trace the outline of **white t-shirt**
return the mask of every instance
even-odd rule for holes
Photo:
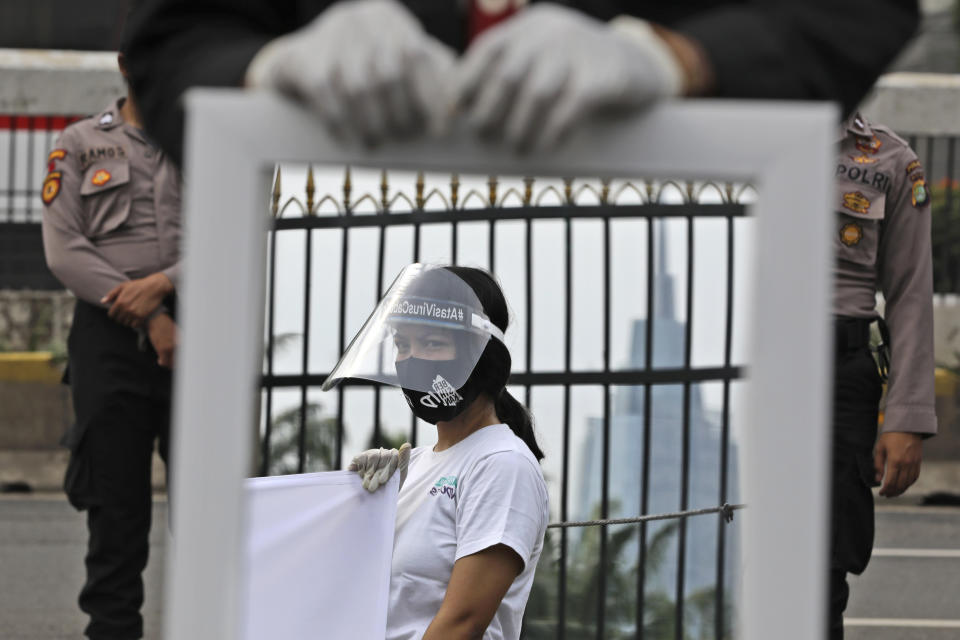
[[[419,640],[439,610],[456,560],[498,544],[505,544],[515,551],[524,562],[524,567],[507,592],[484,635],[484,640],[515,640],[519,638],[523,613],[532,585],[549,517],[547,490],[539,464],[525,443],[503,424],[484,427],[448,449],[437,453],[428,447],[417,447],[412,453],[407,476],[399,495],[392,565],[386,640]]]

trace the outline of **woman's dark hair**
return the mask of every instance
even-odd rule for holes
[[[490,339],[474,369],[473,375],[482,386],[482,390],[493,398],[498,418],[508,425],[516,435],[524,441],[537,459],[542,460],[544,455],[536,440],[531,415],[525,406],[510,394],[505,387],[511,368],[511,356],[505,345],[496,339]],[[493,324],[505,332],[509,322],[509,313],[505,298],[498,284],[491,274],[481,269],[458,266],[447,266],[446,269],[456,275],[471,287],[483,307],[484,312]]]

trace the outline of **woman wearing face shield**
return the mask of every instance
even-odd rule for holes
[[[404,269],[342,357],[323,387],[327,390],[344,378],[363,378],[400,386],[414,415],[437,426],[437,445],[411,450],[407,443],[398,450],[369,450],[355,457],[349,468],[361,474],[366,489],[376,491],[398,469],[401,475],[391,576],[387,640],[451,640],[473,638],[516,640],[543,544],[548,517],[548,495],[538,460],[543,459],[528,412],[505,388],[512,360],[502,338],[508,323],[507,304],[496,281],[485,271],[463,267],[437,267],[414,264]]]

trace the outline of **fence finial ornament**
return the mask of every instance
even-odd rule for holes
[[[315,185],[312,164],[309,164],[306,181],[306,214],[309,216],[315,215],[314,205]]]
[[[272,194],[272,215],[274,218],[278,218],[279,208],[279,203],[281,196],[281,168],[278,164]]]

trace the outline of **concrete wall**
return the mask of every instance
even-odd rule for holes
[[[116,52],[90,52],[43,50],[0,49],[0,113],[23,115],[81,115],[97,113],[112,100],[126,94],[126,88],[118,69]]]
[[[0,290],[0,351],[26,351],[51,350],[60,353],[65,352],[67,336],[72,319],[74,297],[67,291]]]
[[[935,352],[938,366],[945,367],[960,371],[960,295],[934,295],[934,338]]]
[[[960,134],[960,74],[904,73],[885,74],[877,83],[860,108],[867,117],[890,127],[899,133],[938,136]]]
[[[9,352],[0,354],[0,450],[54,449],[65,430],[71,423],[72,409],[67,387],[60,383],[63,367],[50,353],[38,352]]]
[[[960,460],[960,374],[960,304],[960,295],[936,295],[934,299],[934,337],[935,351],[938,367],[936,389],[936,406],[939,424],[939,435],[925,446],[925,458],[937,460]]]
[[[11,483],[23,483],[37,490],[55,490],[59,488],[67,460],[67,451],[59,446],[59,440],[73,420],[73,411],[68,388],[60,383],[64,361],[63,354],[73,309],[73,297],[66,292],[9,291],[0,291],[0,391],[0,488]],[[57,354],[35,349],[48,349],[52,347],[58,350]]]

